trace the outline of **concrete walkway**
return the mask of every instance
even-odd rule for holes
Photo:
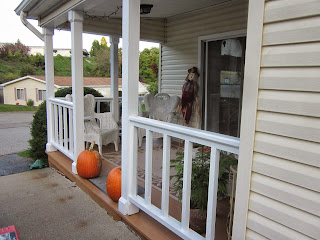
[[[131,240],[140,239],[121,222],[116,222],[108,215],[106,211],[99,206],[86,194],[73,183],[50,168],[46,168],[0,177],[0,201],[1,205],[0,218],[0,228],[12,225],[15,225],[21,240],[38,239],[47,240],[54,239],[68,240],[75,239],[80,240],[88,239],[125,240],[129,239]]]

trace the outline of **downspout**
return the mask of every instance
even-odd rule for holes
[[[22,11],[20,15],[20,19],[23,24],[38,37],[43,41],[44,41],[44,35],[37,30],[39,29],[37,29],[31,24],[27,21],[26,16],[27,18],[27,13]]]

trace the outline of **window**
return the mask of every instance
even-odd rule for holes
[[[38,90],[38,100],[41,101],[45,100],[46,98],[46,90]]]
[[[25,98],[24,89],[17,89],[17,99],[20,100],[24,100]]]

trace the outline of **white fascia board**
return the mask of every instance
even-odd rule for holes
[[[46,81],[30,76],[25,76],[14,80],[12,80],[8,82],[1,84],[2,87],[3,85],[3,87],[10,84],[20,81],[27,79],[32,79],[36,81],[41,82],[45,84],[46,84]],[[61,88],[61,86],[54,84],[55,87],[60,88]]]
[[[14,10],[17,15],[20,15],[22,11],[28,11],[32,6],[32,5],[36,4],[36,1],[34,0],[23,0],[16,8],[15,10]],[[34,2],[34,4],[31,3]]]

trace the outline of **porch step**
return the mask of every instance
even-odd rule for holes
[[[145,213],[141,211],[139,213],[129,216],[121,214],[118,209],[118,203],[114,202],[93,184],[89,181],[80,177],[80,176],[73,174],[71,170],[72,160],[71,160],[59,151],[54,152],[47,152],[50,166],[55,168],[72,181],[74,182],[85,192],[113,217],[115,220],[122,221],[127,224],[129,228],[133,230],[138,235],[143,239],[153,239],[157,240],[176,239],[181,239],[181,238],[166,228],[161,224],[149,216]],[[113,165],[105,165],[104,167],[112,169]]]

